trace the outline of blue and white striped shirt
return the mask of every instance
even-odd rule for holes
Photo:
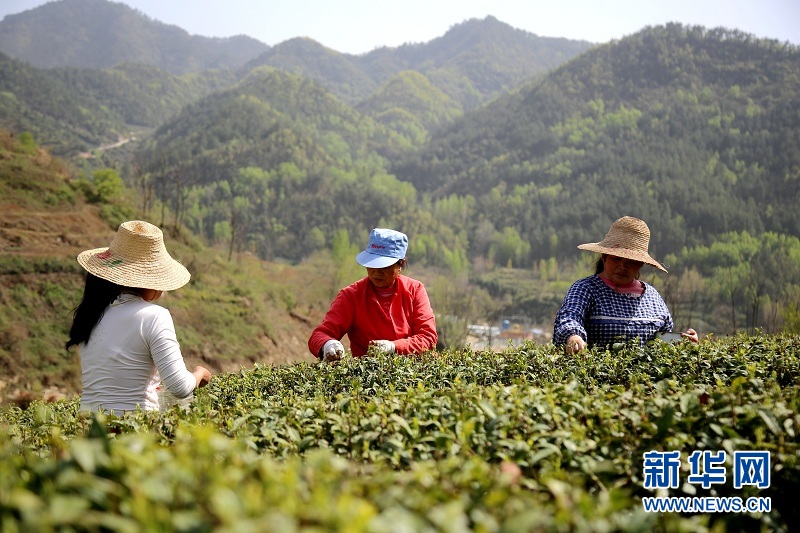
[[[617,292],[601,280],[596,274],[577,281],[568,290],[563,303],[555,318],[553,342],[558,345],[564,345],[571,335],[579,335],[591,346],[596,345],[603,346],[618,342],[624,342],[637,337],[642,344],[655,338],[658,333],[672,331],[674,323],[666,304],[656,289],[643,281],[645,289],[642,295]]]

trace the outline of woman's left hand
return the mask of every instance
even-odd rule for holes
[[[196,380],[196,388],[205,387],[212,380],[212,375],[210,371],[206,368],[202,366],[196,366],[193,372],[193,374]]]
[[[681,335],[694,343],[699,343],[699,339],[698,334],[694,329],[690,328],[683,332],[682,331]]]
[[[394,342],[386,340],[371,340],[369,343],[370,347],[374,347],[377,351],[383,354],[390,355],[396,353],[396,347]]]

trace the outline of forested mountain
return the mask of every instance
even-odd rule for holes
[[[624,213],[647,219],[656,237],[653,244],[657,255],[680,252],[683,247],[705,244],[727,231],[758,233],[766,230],[800,236],[800,148],[800,51],[795,47],[723,29],[708,30],[672,24],[665,27],[649,28],[623,40],[592,49],[548,75],[534,86],[468,115],[434,136],[424,149],[392,168],[398,177],[438,200],[453,196],[475,201],[469,230],[472,256],[486,252],[475,247],[480,226],[491,232],[511,228],[530,246],[529,255],[519,254],[517,263],[526,264],[538,256],[574,257],[576,244],[601,239],[611,222]]]
[[[247,36],[224,38],[213,38],[191,35],[181,28],[156,21],[121,3],[104,0],[58,0],[21,13],[7,16],[0,22],[0,51],[41,68],[61,67],[108,68],[131,62],[148,64],[174,74],[181,74],[212,69],[235,69],[268,49],[267,45]]]
[[[400,71],[414,70],[426,76],[432,84],[466,109],[470,109],[493,98],[533,77],[567,61],[591,47],[592,43],[556,38],[544,38],[512,27],[490,16],[482,20],[472,19],[452,27],[445,35],[426,43],[405,45],[395,48],[383,47],[363,55],[357,56],[335,52],[309,39],[294,39],[277,45],[249,63],[245,69],[263,65],[270,65],[314,79],[350,105],[354,105],[367,97]]]
[[[152,66],[142,64],[126,63],[110,69],[93,69],[59,68],[44,71],[70,89],[91,98],[119,116],[126,124],[151,128],[158,126],[170,117],[176,115],[183,107],[205,95],[231,87],[238,81],[230,70],[208,70],[198,74],[174,75]]]
[[[249,62],[241,70],[245,73],[262,66],[270,66],[314,80],[348,104],[353,105],[372,93],[379,86],[378,82],[356,64],[353,56],[332,50],[309,38],[297,37],[276,45]]]
[[[211,240],[229,241],[239,249],[251,249],[263,257],[286,257],[298,261],[325,244],[326,235],[335,228],[348,230],[353,234],[377,223],[389,214],[413,206],[416,196],[412,186],[401,183],[387,174],[388,156],[411,148],[407,139],[349,107],[312,81],[277,69],[261,67],[234,89],[211,95],[185,108],[179,117],[159,129],[139,154],[137,166],[143,170],[137,182],[140,188],[150,187],[170,201],[177,220]]]
[[[415,145],[420,145],[427,139],[428,130],[451,122],[462,114],[460,105],[431,84],[430,80],[416,71],[403,71],[390,78],[385,84],[369,97],[357,105],[356,109],[399,132],[413,141]]]
[[[213,71],[177,76],[143,64],[127,64],[105,70],[70,68],[38,69],[0,53],[0,125],[14,132],[28,132],[59,156],[75,155],[128,136],[130,128],[135,126],[154,128],[178,112],[186,105],[209,93],[231,86],[237,82],[231,71]]]
[[[0,126],[13,132],[29,132],[44,145],[49,147],[57,154],[77,153],[117,138],[124,130],[124,122],[115,114],[87,95],[75,90],[47,72],[35,68],[0,53]]]
[[[673,24],[647,29],[625,39],[590,50],[561,67],[452,122],[427,112],[454,109],[441,91],[433,91],[421,73],[402,73],[354,110],[306,78],[263,67],[238,88],[207,97],[161,129],[141,156],[140,183],[163,196],[178,215],[175,220],[214,241],[230,244],[232,250],[250,250],[262,257],[299,261],[343,231],[352,238],[375,226],[402,227],[414,241],[409,253],[412,262],[461,273],[505,266],[532,268],[545,287],[578,258],[576,244],[600,240],[612,221],[625,214],[645,218],[653,233],[651,252],[677,274],[664,289],[677,315],[689,323],[703,301],[703,313],[733,329],[746,322],[750,328],[763,323],[768,302],[771,328],[796,320],[787,314],[800,305],[794,257],[800,254],[800,218],[796,206],[800,200],[800,53],[798,48],[724,29],[709,30]],[[515,295],[517,309],[542,317],[553,311],[554,288],[546,294]],[[413,131],[426,126],[425,116],[438,125],[420,150]],[[418,111],[402,121],[400,107]],[[486,280],[486,287],[500,287],[497,280]],[[759,271],[778,283],[764,283]]]
[[[515,87],[539,74],[546,72],[569,61],[595,45],[589,42],[539,36],[513,27],[490,16],[481,20],[472,19],[453,26],[446,34],[427,43],[405,45],[395,49],[381,48],[358,58],[360,64],[380,80],[399,70],[413,69],[425,74],[439,88],[469,109]]]
[[[20,14],[6,17],[0,24],[0,49],[18,60],[0,54],[2,100],[0,104],[0,124],[15,132],[32,131],[36,140],[62,156],[72,156],[134,136],[140,138],[175,115],[182,107],[212,92],[225,90],[267,65],[314,80],[348,104],[401,134],[404,148],[419,146],[427,137],[429,128],[445,123],[462,113],[574,56],[591,46],[588,42],[543,38],[514,28],[491,17],[467,21],[452,28],[445,35],[428,43],[378,49],[361,56],[342,54],[306,38],[291,39],[274,47],[257,47],[262,54],[237,70],[245,54],[232,59],[221,46],[235,41],[188,36],[183,30],[156,22],[122,4],[99,0],[60,0]],[[380,148],[382,155],[399,154],[396,138]]]
[[[65,67],[105,69],[128,63],[146,64],[176,75],[213,69],[241,69],[240,76],[259,66],[268,65],[314,79],[350,105],[358,104],[400,71],[415,70],[428,77],[432,84],[466,109],[470,109],[568,60],[593,46],[588,42],[538,36],[512,27],[492,17],[469,20],[454,26],[443,36],[426,43],[405,45],[395,48],[384,47],[362,55],[341,54],[306,38],[294,38],[272,48],[246,35],[222,39],[189,35],[185,30],[153,20],[142,13],[123,4],[104,0],[58,0],[19,14],[6,16],[0,23],[0,51],[40,68]]]
[[[343,104],[314,82],[275,69],[257,70],[236,89],[208,97],[162,128],[142,155],[144,174],[164,191],[192,228],[210,237],[238,231],[244,249],[251,238],[270,243],[255,245],[259,254],[300,259],[303,253],[290,245],[340,228],[353,233],[373,223],[407,223],[436,246],[424,247],[419,260],[449,264],[484,258],[500,264],[531,266],[544,258],[574,258],[576,244],[600,239],[612,221],[624,214],[639,216],[651,224],[655,256],[680,253],[683,248],[706,245],[725,232],[800,234],[800,218],[795,214],[800,192],[800,53],[797,48],[723,29],[711,30],[674,24],[645,30],[623,40],[593,49],[539,80],[449,124],[457,109],[419,73],[402,73],[355,110]],[[271,200],[251,213],[252,224],[226,229],[219,222],[234,223],[233,197],[248,194],[238,180],[246,168],[265,173],[251,202],[268,195]],[[419,130],[437,123],[437,134],[418,151]],[[189,191],[226,181],[231,193]],[[230,207],[220,207],[227,194]]]

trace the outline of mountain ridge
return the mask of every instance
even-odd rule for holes
[[[174,74],[183,74],[217,68],[235,68],[270,47],[246,35],[222,38],[191,35],[179,27],[154,20],[143,13],[124,4],[105,0],[58,0],[15,15],[7,15],[0,23],[0,50],[11,56],[41,68],[66,67],[93,68],[111,68],[126,62],[148,63]]]
[[[376,92],[386,99],[385,87],[405,71],[414,70],[426,78],[425,82],[405,86],[415,93],[427,82],[431,86],[431,94],[421,100],[443,101],[445,108],[439,113],[419,109],[420,95],[394,96],[391,105],[393,117],[386,123],[398,126],[404,116],[416,123],[403,128],[417,146],[428,136],[427,127],[480,105],[590,47],[590,42],[543,38],[515,28],[490,16],[482,20],[471,19],[451,27],[446,34],[428,43],[377,49],[361,56],[344,55],[307,38],[294,38],[269,48],[247,62],[221,61],[225,67],[189,74],[203,58],[177,53],[189,47],[187,34],[178,28],[158,23],[126,6],[103,0],[60,0],[14,16],[0,24],[0,69],[6,69],[0,85],[0,119],[14,132],[31,131],[38,141],[65,157],[92,153],[98,147],[129,138],[142,139],[183,107],[214,91],[223,91],[247,80],[251,73],[270,66],[312,79],[349,106],[376,112]],[[31,33],[39,35],[35,44],[49,47],[46,55],[48,69],[7,54],[8,40],[31,44]],[[113,66],[100,69],[75,66],[64,54],[81,54],[84,47],[92,48],[86,55],[101,54],[104,60],[96,64]],[[63,26],[62,33],[45,31],[49,23]],[[150,38],[167,27],[172,37]],[[125,27],[128,20],[134,21],[125,32],[113,32],[108,28]],[[385,120],[388,101],[377,106]],[[55,96],[43,101],[44,88]],[[117,153],[126,158],[132,151],[128,148]],[[173,63],[182,61],[186,64],[177,69]],[[58,131],[59,122],[70,125]],[[102,33],[90,30],[103,25]],[[167,46],[171,38],[178,44]],[[56,107],[55,101],[68,102]]]
[[[542,37],[513,27],[490,15],[482,19],[470,19],[451,26],[445,34],[426,43],[407,44],[396,47],[381,47],[360,55],[341,53],[306,37],[294,37],[271,47],[247,36],[216,38],[192,35],[177,26],[162,23],[124,4],[103,0],[59,0],[0,20],[0,52],[43,69],[59,67],[106,69],[129,63],[148,64],[175,75],[200,72],[211,69],[229,69],[243,75],[253,68],[269,65],[312,78],[350,105],[355,105],[402,70],[418,70],[465,109],[470,109],[592,47],[587,41]]]
[[[470,19],[452,27],[443,35],[425,43],[405,44],[398,47],[381,47],[361,55],[342,54],[326,47],[310,38],[296,38],[280,43],[248,63],[245,69],[261,65],[270,65],[312,78],[351,105],[357,104],[399,72],[406,70],[416,70],[427,77],[441,90],[466,109],[471,109],[573,57],[592,47],[593,43],[557,38],[547,38],[514,28],[490,15],[482,19]],[[335,61],[338,67],[322,61],[323,57]],[[447,81],[457,79],[462,86],[456,87]]]

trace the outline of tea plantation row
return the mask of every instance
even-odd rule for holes
[[[528,345],[501,353],[461,351],[406,358],[368,358],[331,365],[301,364],[253,369],[215,377],[188,408],[175,407],[164,413],[131,412],[123,417],[80,414],[77,401],[33,405],[28,409],[6,408],[0,412],[0,531],[55,530],[82,531],[118,530],[243,531],[345,530],[350,531],[615,531],[790,530],[799,526],[796,496],[800,490],[800,338],[785,336],[742,336],[693,344],[654,343],[643,350],[631,345],[616,351],[592,351],[582,357],[565,356],[552,346]],[[770,452],[770,488],[733,487],[728,460],[728,482],[707,488],[687,483],[688,455],[694,450]],[[641,498],[655,494],[677,496],[759,496],[771,499],[771,512],[702,514],[644,513]],[[680,488],[655,492],[644,488],[643,454],[653,450],[682,452]]]

